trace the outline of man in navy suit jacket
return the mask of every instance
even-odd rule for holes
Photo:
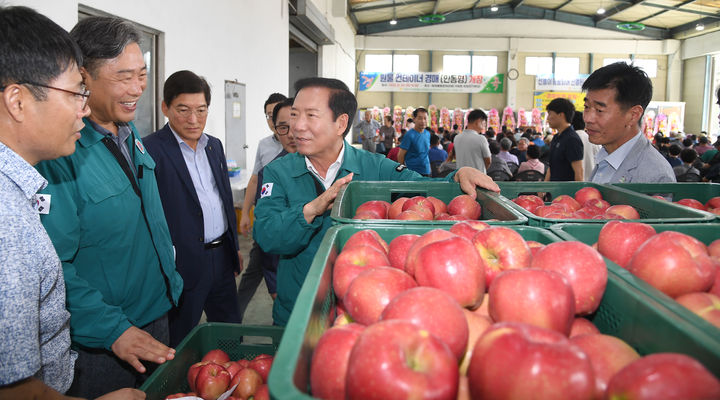
[[[177,270],[184,279],[184,290],[178,306],[169,313],[170,344],[175,347],[199,321],[204,310],[209,321],[240,323],[235,278],[242,268],[242,258],[238,250],[237,229],[225,155],[220,140],[203,132],[210,102],[210,88],[204,79],[189,71],[178,71],[170,76],[165,83],[162,110],[169,121],[163,128],[144,138],[144,145],[155,161],[158,186],[176,255]]]

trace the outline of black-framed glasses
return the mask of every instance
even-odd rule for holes
[[[81,106],[82,111],[86,108],[88,100],[90,95],[90,91],[83,84],[81,87],[82,92],[77,92],[70,90],[47,85],[33,82],[24,81],[20,82],[17,82],[17,84],[28,85],[46,88],[61,91],[75,96],[82,101]],[[0,91],[4,91],[7,86],[0,87]]]
[[[281,124],[283,125],[275,125],[275,129],[278,135],[283,136],[288,134],[290,126],[286,124]]]

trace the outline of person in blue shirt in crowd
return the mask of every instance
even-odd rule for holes
[[[406,165],[409,169],[418,173],[424,176],[429,176],[431,171],[428,153],[430,146],[430,132],[427,128],[428,113],[426,109],[420,107],[413,111],[414,128],[409,130],[403,137],[399,147],[398,162]]]

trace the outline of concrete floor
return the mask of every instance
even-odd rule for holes
[[[264,279],[257,289],[244,315],[243,320],[243,325],[272,325],[272,309],[273,301],[268,293]],[[253,242],[250,235],[246,236],[238,235],[239,248],[243,256],[243,268],[247,267],[249,259],[249,253]],[[236,286],[239,284],[242,274],[236,278]],[[205,314],[203,313],[200,323],[206,322]]]

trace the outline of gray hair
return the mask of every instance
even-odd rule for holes
[[[510,149],[512,145],[512,141],[508,138],[502,138],[500,141],[500,145],[502,150],[506,151]]]
[[[529,140],[527,138],[523,137],[522,137],[518,140],[518,144],[519,142],[523,142],[529,144]]]
[[[70,32],[71,37],[77,42],[83,54],[84,60],[83,67],[94,77],[96,77],[97,68],[106,61],[118,57],[129,44],[134,43],[140,44],[141,34],[136,27],[131,23],[125,20],[115,17],[104,17],[94,16],[80,20]]]

